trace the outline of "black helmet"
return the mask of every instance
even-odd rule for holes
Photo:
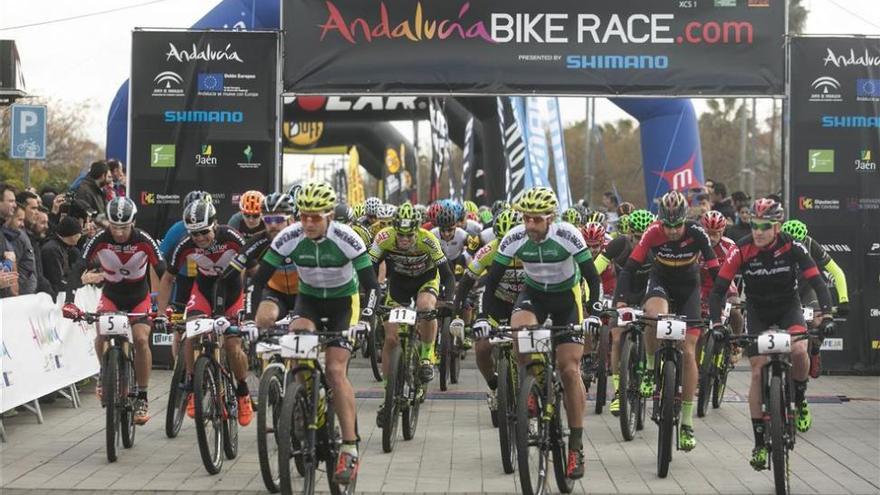
[[[183,218],[184,225],[188,231],[198,231],[211,227],[214,223],[216,215],[216,210],[212,202],[197,201],[187,206],[184,211]]]
[[[108,222],[112,225],[126,225],[134,222],[137,211],[134,201],[127,197],[117,197],[110,201],[106,208],[106,214]]]
[[[685,221],[688,210],[688,204],[684,195],[676,190],[672,190],[661,197],[659,201],[658,210],[658,218],[663,222],[669,224],[677,224]]]
[[[213,199],[210,193],[200,190],[195,190],[188,192],[184,199],[183,204],[185,208],[195,201],[199,201],[201,200],[209,202],[213,202]]]
[[[264,198],[261,209],[263,214],[281,213],[284,214],[294,214],[295,210],[295,206],[292,198],[288,194],[275,192],[270,194]]]
[[[338,203],[334,209],[334,221],[342,223],[349,224],[354,221],[354,215],[353,211],[351,207],[344,203]]]

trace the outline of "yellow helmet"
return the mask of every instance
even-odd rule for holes
[[[303,187],[296,199],[297,206],[300,212],[311,213],[318,213],[330,211],[335,207],[336,201],[336,193],[330,185],[322,182],[312,182]]]
[[[558,206],[558,200],[554,191],[548,187],[533,187],[525,192],[516,203],[514,208],[522,213],[531,214],[541,214],[556,213]]]

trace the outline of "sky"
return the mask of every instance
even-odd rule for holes
[[[29,94],[56,99],[72,106],[86,105],[87,135],[104,146],[107,114],[112,100],[119,87],[128,76],[130,68],[131,30],[136,27],[169,28],[187,28],[217,4],[218,0],[0,0],[0,39],[12,39],[16,41]],[[813,34],[880,34],[880,0],[806,0],[805,5],[810,11],[805,32]],[[628,116],[607,100],[596,99],[596,122],[614,121]],[[584,119],[585,112],[582,98],[561,102],[563,120],[566,124]],[[76,16],[82,17],[58,22],[46,22]],[[704,106],[698,102],[696,106],[698,113]],[[29,24],[39,24],[27,27],[17,27]]]

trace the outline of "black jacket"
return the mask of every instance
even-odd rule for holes
[[[69,275],[71,268],[80,258],[80,251],[75,247],[69,246],[62,241],[57,235],[53,235],[50,239],[45,242],[42,247],[41,252],[43,268],[45,277],[51,285],[51,294],[53,299],[57,297],[57,293],[66,290],[67,275]]]
[[[26,232],[30,240],[34,254],[36,281],[37,279],[36,293],[43,292],[51,294],[53,293],[51,284],[45,276],[44,274],[42,261],[41,248],[46,239],[39,239],[29,231]]]
[[[16,258],[16,263],[19,276],[19,295],[24,295],[36,293],[37,283],[35,254],[29,238],[23,230],[9,228],[4,226],[2,231],[8,245],[15,252]]]
[[[94,179],[86,177],[81,183],[75,194],[75,198],[83,201],[93,210],[102,216],[106,214],[106,201],[104,192],[98,185]]]

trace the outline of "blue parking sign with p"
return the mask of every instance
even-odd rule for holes
[[[46,160],[46,139],[47,107],[42,105],[22,105],[16,104],[12,106],[11,144],[10,157],[14,159],[31,159]]]

